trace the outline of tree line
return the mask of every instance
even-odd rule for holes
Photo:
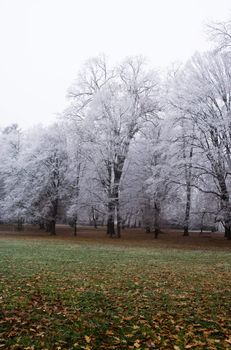
[[[122,228],[142,226],[148,231],[152,231],[157,239],[162,226],[182,228],[187,237],[190,228],[205,229],[217,229],[223,226],[226,238],[231,239],[231,203],[230,198],[231,149],[231,22],[210,25],[209,30],[213,47],[209,52],[197,53],[185,64],[173,64],[165,74],[150,68],[142,57],[130,57],[115,65],[111,65],[103,55],[88,60],[67,92],[69,104],[57,122],[47,127],[39,126],[23,131],[15,124],[0,130],[0,222],[16,222],[19,228],[24,223],[35,223],[55,235],[56,222],[66,222],[72,225],[76,236],[78,223],[88,223],[107,226],[107,235],[120,237]]]

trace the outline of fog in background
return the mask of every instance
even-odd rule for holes
[[[230,14],[230,0],[224,0],[173,0],[83,0],[0,0],[0,40],[1,44],[0,67],[0,127],[16,122],[24,128],[39,123],[48,124],[56,119],[57,114],[62,113],[66,103],[66,91],[75,77],[83,62],[90,57],[104,52],[112,61],[118,61],[127,56],[140,54],[148,58],[150,65],[163,69],[173,61],[184,61],[192,55],[195,50],[203,51],[208,47],[205,30],[206,23],[213,21],[222,21],[227,19]]]

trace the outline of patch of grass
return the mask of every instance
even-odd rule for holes
[[[38,239],[14,239],[2,238],[0,242],[0,295],[0,349],[150,349],[229,349],[231,345],[230,303],[231,297],[231,252],[199,251],[123,246],[111,243],[106,245],[82,243],[78,245],[64,240]]]

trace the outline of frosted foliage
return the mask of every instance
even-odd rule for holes
[[[196,53],[185,65],[179,64],[171,66],[166,74],[158,74],[156,70],[149,70],[143,57],[131,57],[114,66],[109,65],[106,58],[102,55],[87,61],[67,92],[69,103],[58,122],[48,127],[39,126],[31,130],[23,131],[15,124],[1,130],[0,137],[1,150],[0,157],[0,218],[2,222],[22,223],[35,223],[55,234],[55,223],[69,223],[74,229],[74,234],[78,233],[78,225],[87,224],[96,226],[103,225],[110,236],[120,236],[122,228],[138,226],[155,233],[156,238],[165,227],[181,228],[186,236],[191,229],[214,229],[223,225],[227,238],[231,238],[231,205],[230,201],[231,149],[231,57],[228,41],[220,41],[220,48],[202,54]],[[224,39],[228,40],[227,33],[223,33]]]

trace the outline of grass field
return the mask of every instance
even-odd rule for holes
[[[141,243],[138,239],[111,240],[102,236],[95,240],[90,237],[73,239],[62,237],[48,238],[28,233],[27,235],[0,234],[0,349],[152,349],[231,349],[231,251],[229,246],[221,240],[202,239],[196,246],[196,240],[189,239],[189,246],[185,242],[181,247],[178,240],[176,245],[166,237],[161,237],[158,242],[149,238]],[[202,249],[204,243],[207,249]]]

